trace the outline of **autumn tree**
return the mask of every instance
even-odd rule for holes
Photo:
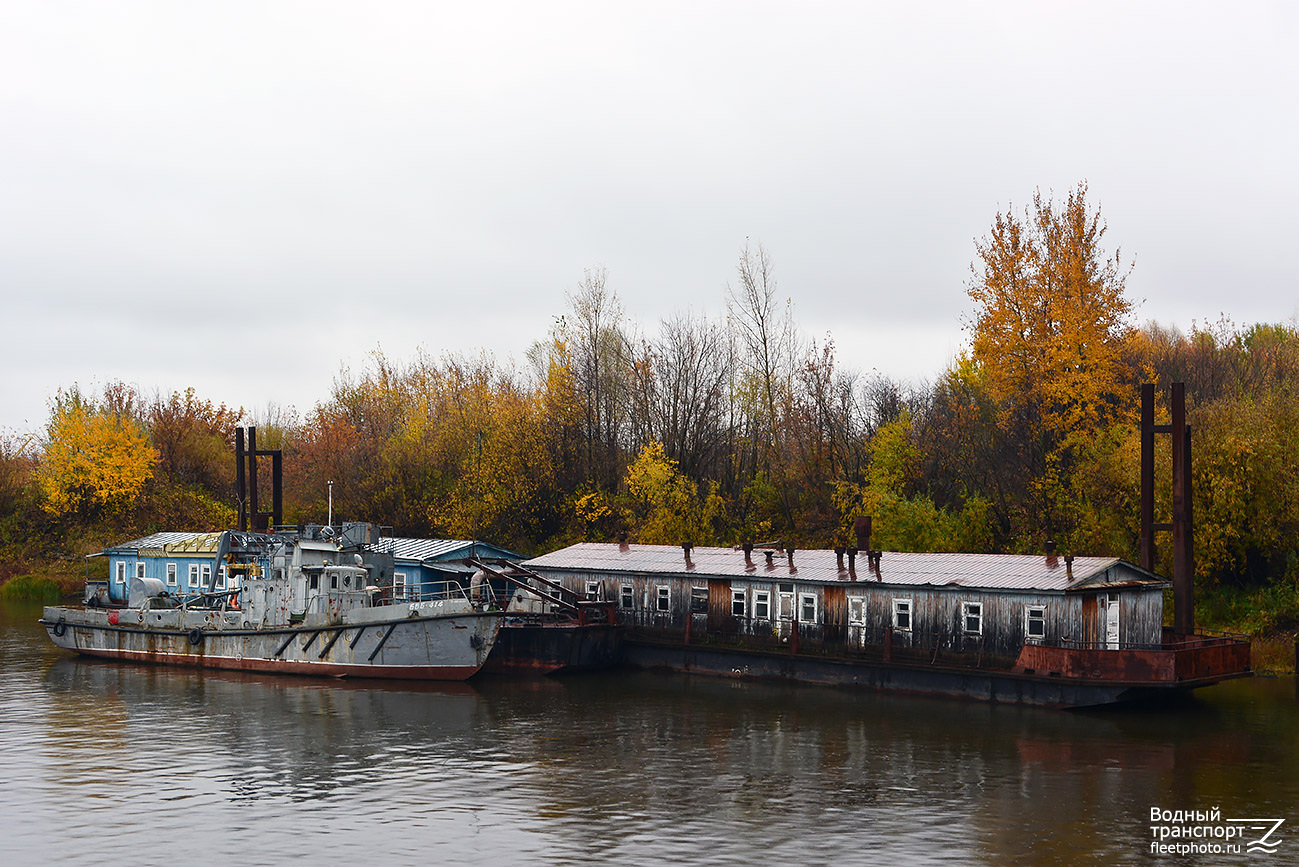
[[[625,479],[628,495],[632,504],[629,520],[639,541],[649,544],[711,543],[716,541],[717,526],[725,506],[715,483],[700,485],[680,473],[677,463],[666,455],[660,442],[651,442],[642,449],[636,460],[629,465]]]
[[[117,411],[96,405],[74,388],[56,395],[47,431],[47,440],[35,474],[46,511],[51,514],[88,516],[103,510],[119,509],[132,501],[151,477],[158,456],[138,422],[120,406]]]
[[[1067,491],[1078,445],[1092,433],[1116,421],[1123,406],[1125,378],[1121,349],[1132,307],[1124,292],[1128,270],[1117,251],[1110,257],[1101,247],[1107,228],[1099,210],[1088,206],[1086,183],[1080,183],[1061,204],[1037,192],[1022,218],[1011,212],[997,213],[991,233],[976,244],[978,259],[973,265],[969,294],[976,306],[970,356],[981,368],[988,391],[998,406],[1003,426],[1011,430],[1015,449],[1004,458],[1018,469],[1018,486],[1030,493],[1024,512],[1047,529],[1070,523],[1067,510],[1060,508],[1061,495]]]

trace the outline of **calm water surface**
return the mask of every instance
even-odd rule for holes
[[[1078,713],[639,673],[417,687],[188,671],[82,660],[55,650],[36,623],[38,606],[0,606],[0,864],[284,864],[306,856],[338,863],[656,863],[1299,864],[1299,711],[1292,677],[1223,684],[1176,708]],[[1216,805],[1225,818],[1285,818],[1276,855],[1153,857],[1150,808],[1206,810]]]

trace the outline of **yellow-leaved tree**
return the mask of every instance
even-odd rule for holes
[[[1088,206],[1086,183],[1081,183],[1059,204],[1037,192],[1022,219],[1012,212],[997,214],[991,233],[978,243],[969,295],[976,305],[971,355],[999,412],[999,423],[1013,447],[1001,456],[1012,489],[1027,492],[1027,498],[1015,506],[1015,535],[1025,538],[1072,532],[1077,521],[1080,492],[1074,490],[1073,472],[1080,460],[1086,460],[1096,437],[1117,421],[1133,400],[1120,353],[1133,307],[1123,292],[1130,267],[1123,266],[1118,251],[1109,257],[1100,246],[1107,229],[1099,210]]]
[[[158,455],[138,422],[128,414],[98,407],[74,388],[56,396],[47,431],[48,439],[36,471],[36,477],[46,511],[51,514],[88,516],[99,511],[117,509],[131,502],[151,477]]]
[[[654,441],[643,447],[635,461],[628,467],[625,478],[628,493],[633,503],[632,521],[638,541],[649,544],[711,543],[716,535],[715,525],[721,518],[724,502],[717,492],[717,483],[710,483],[704,491],[692,480],[680,473],[677,462],[667,456],[661,443]]]

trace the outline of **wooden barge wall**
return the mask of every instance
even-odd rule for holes
[[[800,646],[861,648],[882,645],[886,629],[892,627],[891,641],[898,650],[916,643],[1013,659],[1025,643],[1064,643],[1087,647],[1159,647],[1163,616],[1163,586],[1105,586],[1067,591],[1026,591],[963,587],[900,586],[865,578],[854,581],[806,581],[791,575],[718,576],[545,568],[533,565],[550,578],[581,594],[618,601],[620,619],[636,634],[685,637],[688,628],[693,642],[712,638],[763,646],[773,642],[788,643],[796,628]],[[1119,607],[1117,645],[1106,640],[1106,615],[1112,599]],[[1041,637],[1027,635],[1027,613],[1030,608],[1041,608],[1043,625]],[[979,605],[978,630],[966,629],[966,604]],[[904,603],[907,616],[899,623],[897,603]]]

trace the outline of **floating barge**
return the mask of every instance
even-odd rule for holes
[[[1237,636],[1180,635],[1162,626],[1164,591],[1171,583],[1133,564],[1115,558],[876,552],[859,568],[854,551],[703,548],[585,542],[529,561],[524,565],[579,593],[605,592],[618,601],[620,619],[628,625],[626,656],[630,664],[735,677],[770,678],[1061,707],[1077,707],[1152,698],[1250,674],[1249,642]]]

